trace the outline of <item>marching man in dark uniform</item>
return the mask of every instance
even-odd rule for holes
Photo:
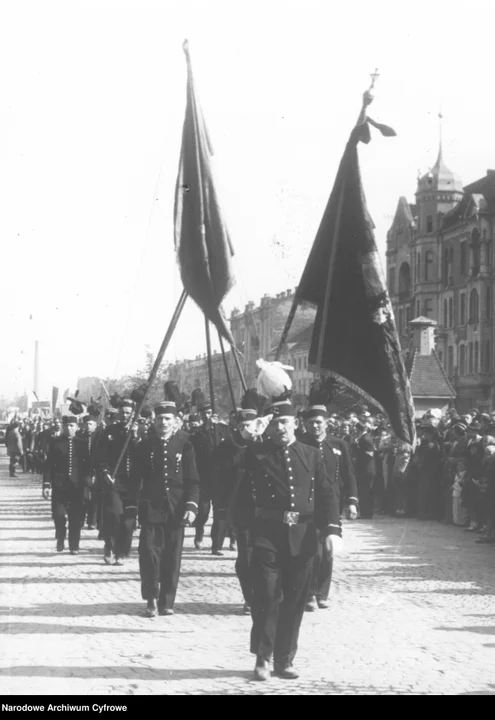
[[[103,430],[98,426],[99,408],[89,406],[88,409],[88,415],[84,418],[85,422],[85,430],[82,436],[87,444],[90,464],[89,473],[89,483],[86,492],[86,520],[88,529],[95,529],[97,525],[98,495],[100,490],[97,478],[97,461]]]
[[[63,435],[53,439],[49,448],[43,480],[43,498],[49,499],[51,490],[52,510],[52,516],[55,524],[57,544],[57,552],[62,552],[65,547],[67,518],[68,522],[69,548],[72,555],[78,554],[82,522],[84,514],[84,491],[89,469],[89,457],[85,442],[76,435],[78,427],[77,417],[67,414],[63,419]]]
[[[251,652],[256,655],[255,679],[263,681],[270,677],[270,661],[273,655],[275,675],[293,680],[299,676],[292,663],[296,654],[300,627],[311,584],[313,560],[317,550],[317,529],[321,532],[326,553],[334,555],[342,545],[338,498],[334,488],[327,477],[319,451],[296,440],[295,433],[297,425],[294,409],[288,400],[273,403],[266,412],[273,415],[268,430],[269,441],[250,445],[245,452],[246,482],[250,482],[253,518],[251,524],[252,557],[251,561],[252,595],[251,607],[252,613]]]
[[[352,520],[356,519],[358,513],[357,484],[348,449],[345,441],[328,433],[328,426],[329,414],[324,404],[311,404],[305,415],[308,430],[304,442],[318,449],[324,463],[327,474],[335,489],[339,502],[340,513],[347,507],[347,517]],[[313,574],[313,583],[306,609],[312,611],[329,607],[328,597],[330,590],[333,568],[333,559],[329,554],[324,552],[323,543],[320,539],[318,546],[318,552],[315,558]],[[310,403],[315,403],[315,397],[310,395]]]
[[[137,514],[138,492],[131,479],[131,474],[135,460],[137,443],[137,423],[132,430],[133,434],[115,478],[113,476],[119,457],[124,446],[134,407],[134,401],[125,399],[120,402],[118,421],[106,428],[101,440],[100,466],[103,501],[103,523],[102,534],[104,542],[104,560],[107,564],[124,565],[124,559],[130,555],[133,533],[136,523]]]
[[[250,526],[252,511],[251,485],[245,482],[244,473],[240,468],[246,447],[252,443],[259,443],[262,439],[260,434],[267,425],[259,418],[267,399],[252,388],[246,391],[237,412],[235,422],[231,428],[231,437],[220,446],[219,450],[223,456],[220,466],[218,493],[218,518],[225,526],[230,525],[234,528],[237,544],[237,556],[235,568],[244,599],[244,614],[250,614],[252,593],[251,572],[251,560],[252,552]]]
[[[141,527],[139,546],[139,560],[142,598],[147,601],[146,614],[150,617],[175,614],[173,608],[179,580],[185,526],[193,523],[198,510],[199,494],[199,481],[193,449],[186,432],[177,429],[177,408],[175,402],[165,401],[155,407],[154,433],[140,444],[133,474],[133,483],[141,486],[141,497],[139,505],[139,520]]]
[[[369,431],[369,425],[367,421],[356,425],[358,436],[356,447],[356,471],[360,504],[360,517],[364,519],[369,519],[373,518],[373,488],[376,474],[375,455],[375,447],[373,437]]]

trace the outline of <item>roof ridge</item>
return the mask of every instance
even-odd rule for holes
[[[435,348],[432,348],[432,353],[435,357],[443,375],[448,385],[454,394],[454,397],[456,397],[457,393],[451,383],[439,358]]]

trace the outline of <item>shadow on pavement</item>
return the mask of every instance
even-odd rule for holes
[[[437,627],[433,629],[438,630],[449,632],[470,632],[478,634],[489,635],[495,635],[495,627],[483,626],[467,626],[463,627]]]
[[[181,680],[208,679],[234,677],[244,678],[248,680],[252,679],[252,670],[241,671],[218,668],[193,668],[185,670],[168,668],[147,668],[137,664],[129,666],[95,667],[88,666],[82,667],[67,666],[63,667],[57,666],[14,666],[10,668],[0,668],[0,676],[15,677],[52,677],[69,678],[73,677],[113,679],[118,678],[136,680],[135,670],[139,670],[139,680],[174,681]]]
[[[132,578],[126,577],[121,577],[116,573],[110,577],[99,574],[95,577],[88,578],[83,575],[77,578],[70,578],[64,577],[62,581],[63,585],[70,584],[80,584],[101,583],[105,580],[111,580],[111,582],[132,582]],[[61,584],[61,578],[57,576],[51,577],[35,577],[13,578],[0,578],[0,584],[20,585],[21,584]],[[68,564],[63,566],[64,568],[68,568],[72,565]]]
[[[94,617],[101,616],[138,615],[144,612],[145,602],[120,603],[116,602],[110,603],[72,604],[64,602],[58,603],[49,603],[24,607],[13,608],[8,606],[0,606],[0,616],[12,616],[21,617],[28,616],[51,617],[60,618],[62,614],[65,617],[76,617],[83,616]],[[243,607],[240,603],[231,604],[219,603],[179,603],[174,606],[175,612],[179,614],[202,615],[238,615]],[[167,622],[174,622],[171,617]],[[113,582],[118,578],[111,577]],[[124,581],[130,581],[126,577]]]
[[[106,633],[111,634],[132,634],[147,633],[151,632],[156,633],[168,633],[176,635],[186,633],[194,633],[194,630],[179,630],[165,625],[158,622],[147,619],[148,625],[143,625],[143,627],[129,628],[100,627],[89,625],[69,625],[45,623],[27,622],[16,622],[0,624],[0,633],[12,635],[20,634],[31,635],[43,634],[52,635],[63,635],[74,634],[83,635],[102,634]],[[144,617],[141,606],[132,616],[137,617]]]

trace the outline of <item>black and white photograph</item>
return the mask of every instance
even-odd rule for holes
[[[2,713],[81,712],[101,714],[146,711],[150,696],[223,695],[495,695],[495,105],[491,80],[495,7],[492,1],[405,0],[345,3],[320,0],[4,0],[0,1],[0,323],[0,709]]]

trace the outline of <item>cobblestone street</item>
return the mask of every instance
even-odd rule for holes
[[[248,653],[250,618],[242,615],[242,598],[234,572],[235,553],[225,550],[224,558],[193,550],[192,531],[188,530],[175,617],[144,618],[145,603],[141,600],[135,537],[133,555],[123,568],[102,563],[102,545],[95,531],[83,530],[80,556],[56,553],[49,503],[41,498],[41,478],[25,474],[10,480],[4,447],[0,450],[0,622],[2,627],[0,682],[1,695],[98,694],[373,694],[495,694],[495,546],[475,544],[473,534],[435,523],[384,518],[345,525],[346,552],[337,560],[331,609],[305,615],[296,664],[302,675],[298,681],[274,679],[263,684],[252,681],[254,658]]]

